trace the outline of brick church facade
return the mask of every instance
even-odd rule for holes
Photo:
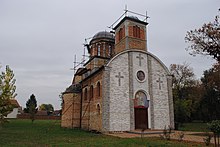
[[[100,132],[123,131],[129,131],[137,129],[163,129],[168,126],[174,127],[174,118],[172,92],[172,78],[166,66],[154,55],[148,52],[146,44],[146,27],[147,23],[138,19],[137,17],[131,17],[125,16],[114,28],[115,36],[108,32],[99,32],[93,36],[87,47],[90,57],[83,67],[78,69],[74,75],[72,83],[63,94],[63,105],[61,126],[69,128],[80,128],[88,130],[95,130]]]

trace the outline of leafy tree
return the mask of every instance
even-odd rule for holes
[[[191,116],[193,111],[193,107],[194,102],[192,98],[193,96],[193,92],[192,90],[196,84],[196,79],[195,81],[194,76],[193,69],[186,63],[182,63],[184,64],[171,64],[170,67],[170,71],[172,75],[173,73],[173,89],[174,107],[174,115],[176,123],[182,123],[191,120]]]
[[[34,94],[32,94],[26,103],[26,107],[24,111],[30,114],[30,119],[31,117],[32,123],[33,123],[35,119],[35,114],[36,114],[38,109],[37,108],[37,102],[35,97]]]
[[[213,65],[213,67],[211,69],[204,71],[204,77],[202,77],[201,82],[202,80],[203,89],[204,93],[202,99],[200,107],[201,109],[201,114],[204,119],[204,121],[208,121],[218,119],[220,119],[220,81],[220,62]]]
[[[211,129],[209,130],[213,132],[214,136],[214,142],[216,147],[219,147],[220,145],[220,140],[219,142],[220,134],[220,120],[214,120],[210,123],[208,123],[208,128]]]
[[[5,121],[4,117],[6,117],[13,109],[13,105],[11,105],[11,103],[10,99],[16,97],[15,91],[16,89],[14,75],[13,71],[10,69],[8,65],[6,67],[6,71],[1,73],[0,76],[0,124],[3,124]]]
[[[188,31],[185,38],[185,41],[190,44],[186,50],[191,51],[190,54],[193,55],[200,54],[209,55],[211,56],[218,61],[220,61],[220,27],[219,16],[218,14],[215,18],[214,22],[210,22],[207,24],[205,23],[201,28],[193,30]]]
[[[174,100],[177,99],[183,99],[187,97],[187,93],[188,87],[192,87],[196,82],[194,78],[195,77],[194,74],[193,70],[190,66],[189,68],[189,64],[185,63],[181,64],[171,64],[170,67],[170,71],[173,76],[173,92]]]
[[[182,123],[186,122],[191,119],[192,109],[191,111],[192,107],[192,100],[180,99],[176,100],[174,103],[175,115],[175,119],[178,123]]]
[[[50,115],[54,110],[54,108],[52,104],[42,104],[39,106],[39,110],[47,111],[47,114]]]

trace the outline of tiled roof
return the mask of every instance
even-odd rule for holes
[[[10,99],[11,104],[15,107],[17,108],[20,107],[20,106],[17,100],[15,99]]]

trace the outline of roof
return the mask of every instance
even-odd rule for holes
[[[129,20],[145,25],[147,25],[149,23],[139,20],[137,17],[133,16],[126,16],[112,29],[116,30],[125,20]]]
[[[16,108],[20,107],[19,103],[18,102],[16,99],[10,99],[11,105],[12,105]]]
[[[80,93],[81,91],[81,85],[79,84],[74,84],[70,85],[67,89],[66,87],[65,93],[64,91],[63,94],[70,93]]]
[[[88,71],[88,69],[86,68],[79,68],[75,74],[76,75],[81,75]]]
[[[114,40],[114,35],[109,32],[105,31],[101,31],[97,33],[93,36],[93,37],[91,41],[98,39],[107,39]]]

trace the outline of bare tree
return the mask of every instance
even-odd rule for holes
[[[201,28],[193,30],[188,31],[185,38],[185,42],[189,43],[190,45],[186,49],[188,52],[189,50],[191,55],[201,54],[205,55],[209,55],[211,56],[218,61],[220,61],[220,29],[219,16],[218,14],[215,18],[214,22],[205,23]]]

